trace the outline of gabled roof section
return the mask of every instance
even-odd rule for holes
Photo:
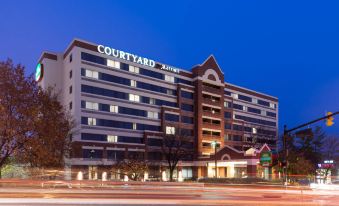
[[[217,80],[218,78],[219,83],[224,84],[224,74],[213,55],[211,55],[201,64],[197,65],[192,68],[193,78],[200,78],[204,76],[204,79],[208,79],[209,74],[217,75],[217,78],[211,78]]]
[[[211,54],[202,64],[202,66],[212,67],[213,68],[217,68],[220,72],[220,73],[224,74],[217,62],[214,56]]]

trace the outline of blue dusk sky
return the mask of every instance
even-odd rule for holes
[[[0,5],[0,60],[11,58],[17,63],[25,65],[27,69],[27,75],[33,73],[37,61],[42,51],[63,52],[73,38],[78,38],[130,52],[181,68],[189,70],[195,65],[203,62],[210,54],[214,55],[225,75],[225,81],[234,84],[271,95],[279,98],[279,126],[281,131],[284,123],[290,127],[321,116],[327,111],[339,111],[339,1],[271,1],[243,1],[239,0],[229,1],[192,1],[187,0],[153,1],[102,1],[98,0],[74,1],[31,1],[1,0]],[[339,115],[331,128],[323,128],[330,134],[339,134]]]

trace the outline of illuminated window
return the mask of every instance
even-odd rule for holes
[[[117,142],[118,138],[117,136],[113,135],[107,135],[107,142]]]
[[[129,65],[129,71],[135,73],[139,73],[139,68],[131,65]]]
[[[147,114],[148,119],[149,118],[158,119],[158,112],[154,112],[148,111]]]
[[[174,135],[175,133],[175,127],[166,126],[166,134],[170,135]]]
[[[136,87],[136,83],[137,84],[135,80],[131,80],[130,84],[131,84],[132,87]]]
[[[270,103],[270,108],[276,108],[276,105],[274,103]]]
[[[173,76],[165,75],[165,81],[168,81],[174,83],[174,77]]]
[[[171,89],[167,89],[167,94],[170,95],[174,95],[174,91]]]
[[[257,134],[257,129],[256,128],[252,128],[252,132],[253,134]]]
[[[231,95],[234,99],[238,99],[238,94],[232,93]]]
[[[119,69],[120,69],[120,62],[111,60],[109,59],[107,59],[107,66],[109,67],[113,67]]]
[[[136,130],[137,128],[137,127],[136,123],[133,123],[133,130]]]
[[[88,125],[95,126],[96,124],[96,118],[88,118]]]
[[[138,95],[133,94],[129,94],[129,100],[135,102],[140,102],[140,96]]]
[[[98,79],[98,72],[97,71],[87,70],[86,68],[85,72],[85,76],[88,77]]]
[[[155,99],[154,98],[150,98],[150,104],[156,105],[155,104]]]
[[[114,113],[118,113],[118,106],[114,105],[110,105],[110,112]]]
[[[85,107],[87,109],[98,110],[98,103],[88,102],[86,102]]]

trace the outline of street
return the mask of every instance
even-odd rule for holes
[[[131,185],[116,185],[99,187],[93,186],[67,188],[67,187],[32,188],[28,187],[22,187],[18,188],[14,187],[0,187],[0,205],[338,205],[339,199],[339,191],[332,191],[303,189],[296,187],[285,188],[278,186],[247,185],[221,186],[197,184],[169,185],[165,183],[159,184]]]

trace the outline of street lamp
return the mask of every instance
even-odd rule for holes
[[[215,164],[215,176],[217,179],[217,158],[216,154],[217,150],[217,141],[212,141],[214,142],[211,142],[212,149],[214,146],[214,150]]]
[[[90,169],[91,179],[94,179],[94,166],[92,165],[90,165]],[[90,159],[94,159],[93,158],[95,151],[93,148],[91,151],[90,149]]]

